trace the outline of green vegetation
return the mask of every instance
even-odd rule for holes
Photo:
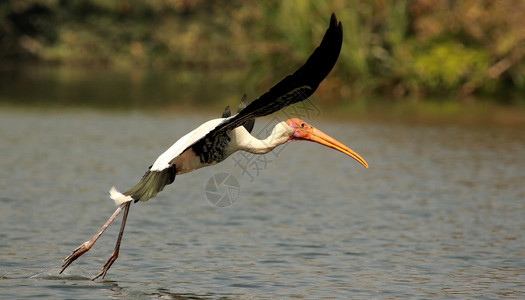
[[[438,97],[456,99],[490,98],[495,103],[523,105],[525,92],[525,19],[522,15],[525,10],[525,0],[494,1],[488,0],[449,1],[445,0],[387,1],[347,0],[317,1],[290,0],[282,1],[142,0],[9,0],[0,2],[0,59],[3,65],[29,62],[84,67],[103,67],[119,70],[185,68],[228,70],[250,67],[246,72],[255,72],[243,80],[253,80],[254,89],[260,90],[268,87],[279,77],[290,71],[290,64],[300,65],[319,42],[326,27],[331,11],[335,12],[344,25],[345,38],[342,53],[333,75],[324,82],[319,91],[342,103],[351,99],[386,95],[390,98],[426,99]]]

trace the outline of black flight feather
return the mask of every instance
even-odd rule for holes
[[[242,110],[246,108],[246,102],[247,96],[248,95],[244,94],[240,101],[238,108],[237,113],[240,113]],[[248,132],[251,133],[253,129],[255,121],[255,119],[251,119],[246,122],[243,125]]]
[[[253,129],[255,121],[255,119],[250,119],[252,120],[249,120],[245,123],[243,125],[247,131],[251,133]],[[238,108],[237,113],[241,112],[245,107],[246,109],[246,105],[245,103],[247,98],[246,94],[244,94],[240,101]],[[226,106],[223,112],[221,117],[223,118],[227,118],[231,116],[231,111],[229,106]]]
[[[340,53],[343,35],[342,24],[338,22],[335,14],[332,13],[329,26],[320,44],[308,59],[305,64],[292,74],[287,76],[268,91],[252,102],[244,109],[235,115],[226,119],[214,128],[193,145],[188,147],[189,149],[203,140],[213,141],[217,136],[224,135],[229,131],[244,124],[250,120],[271,114],[287,106],[306,99],[313,94],[322,80],[329,74],[336,62]]]
[[[223,112],[221,117],[223,118],[227,118],[231,116],[231,111],[229,106],[226,106],[224,110],[224,112]]]
[[[332,14],[329,27],[326,32],[321,43],[314,51],[303,66],[292,74],[287,76],[264,94],[243,108],[245,97],[241,101],[238,113],[232,117],[228,106],[225,110],[222,117],[228,115],[222,122],[205,135],[183,151],[183,152],[192,147],[196,154],[201,154],[201,161],[209,163],[218,162],[224,159],[223,151],[229,141],[227,132],[244,124],[249,132],[254,127],[252,122],[255,118],[271,114],[289,105],[306,99],[314,93],[320,83],[330,72],[338,58],[342,43],[342,25],[337,20],[334,14]],[[161,171],[154,171],[148,170],[138,184],[123,194],[131,197],[136,201],[146,201],[153,197],[167,185],[175,180],[176,168],[173,162],[175,158],[171,162],[169,167]]]

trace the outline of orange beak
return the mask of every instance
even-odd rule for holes
[[[294,135],[295,139],[300,140],[306,140],[318,143],[322,145],[326,146],[341,152],[351,157],[360,163],[366,168],[368,168],[368,163],[358,154],[352,150],[336,140],[317,129],[301,121],[301,123],[297,124],[296,131]]]

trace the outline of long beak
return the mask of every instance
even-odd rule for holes
[[[366,168],[368,168],[368,163],[358,154],[341,143],[329,136],[317,129],[312,127],[308,135],[302,137],[303,139],[312,141],[318,143],[336,150],[341,152],[351,157],[360,163]]]

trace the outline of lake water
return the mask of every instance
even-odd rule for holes
[[[91,237],[116,208],[107,193],[112,184],[123,191],[137,182],[154,159],[181,136],[212,116],[100,111],[77,109],[28,110],[4,107],[0,111],[0,228],[0,299],[45,298],[61,299],[154,298],[180,299],[355,298],[446,298],[508,298],[519,299],[525,296],[525,131],[516,129],[441,127],[339,123],[317,120],[309,122],[344,143],[364,157],[371,166],[368,170],[344,155],[312,143],[298,142],[289,144],[257,161],[235,155],[219,165],[180,176],[157,197],[147,202],[132,205],[119,257],[104,280],[90,281],[111,254],[120,223],[115,222],[88,253],[73,263],[62,276],[58,274],[63,259],[78,245]],[[221,171],[239,181],[238,197],[232,206],[219,208],[207,201],[206,182]],[[264,119],[257,122],[255,131],[262,130],[272,119]]]

